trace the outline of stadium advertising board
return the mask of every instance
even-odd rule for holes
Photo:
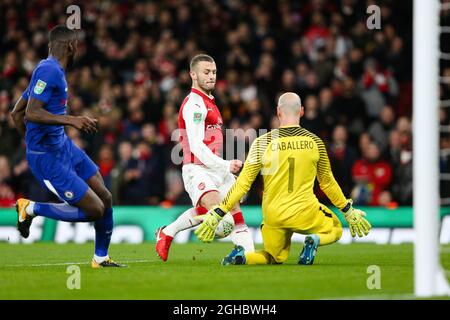
[[[1,209],[0,214],[0,241],[14,243],[31,243],[39,241],[46,241],[60,243],[66,243],[70,242],[83,243],[94,240],[95,234],[92,223],[70,223],[52,220],[41,217],[36,217],[33,222],[29,239],[22,239],[16,229],[16,214],[14,209]],[[115,207],[114,212],[115,225],[111,243],[140,243],[148,241],[155,241],[155,231],[158,227],[168,224],[187,208],[181,206],[169,208],[141,206],[137,207]],[[344,227],[344,233],[338,243],[345,244],[353,242],[367,242],[381,244],[396,244],[413,242],[414,238],[412,207],[403,207],[392,210],[375,207],[366,207],[367,216],[373,228],[368,236],[363,238],[352,238],[348,229]],[[255,243],[263,243],[259,228],[262,216],[260,206],[245,206],[243,210],[247,223],[252,232]],[[450,244],[450,209],[444,207],[441,211],[440,242],[444,244]],[[178,243],[198,242],[192,230],[188,230],[179,233],[174,240]],[[292,237],[294,242],[303,242],[305,236],[296,234]],[[347,225],[338,210],[334,209],[344,226]],[[230,241],[229,237],[220,241]]]

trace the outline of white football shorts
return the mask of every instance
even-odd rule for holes
[[[182,175],[185,188],[191,199],[193,206],[196,207],[199,203],[199,201],[204,194],[211,191],[218,191],[222,199],[225,197],[229,190],[236,180],[235,176],[231,172],[225,173],[219,173],[216,171],[200,165],[192,164],[187,164],[182,166]]]

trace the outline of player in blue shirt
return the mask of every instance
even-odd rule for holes
[[[38,215],[57,220],[71,222],[84,222],[95,221],[95,253],[91,263],[93,268],[122,266],[109,258],[108,252],[113,226],[112,197],[106,187],[97,167],[91,159],[66,136],[64,126],[69,125],[88,133],[97,132],[96,120],[85,116],[74,116],[66,115],[68,89],[64,69],[72,64],[77,51],[77,38],[75,32],[60,24],[51,30],[49,36],[49,57],[41,61],[34,70],[28,87],[17,102],[12,113],[12,117],[20,133],[25,137],[27,162],[33,174],[40,182],[61,199],[64,203],[40,203],[25,199],[19,199],[16,204],[18,216],[17,228],[24,238],[28,237],[32,219]]]

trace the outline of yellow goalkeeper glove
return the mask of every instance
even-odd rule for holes
[[[193,218],[202,222],[199,227],[195,232],[195,233],[200,241],[208,243],[213,241],[215,235],[215,231],[219,223],[223,217],[226,213],[218,206],[213,206],[206,214],[197,216]]]
[[[352,200],[349,200],[348,204],[341,211],[343,212],[345,220],[347,221],[352,237],[355,237],[357,233],[359,237],[363,237],[363,233],[368,236],[371,227],[370,223],[365,219],[366,213],[363,211],[358,209],[354,209],[352,205]]]

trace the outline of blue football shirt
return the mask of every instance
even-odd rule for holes
[[[64,71],[58,60],[51,55],[46,59],[41,61],[33,71],[29,86],[22,95],[25,99],[32,97],[45,103],[44,109],[50,113],[57,115],[65,115],[67,103],[67,84]],[[50,125],[35,123],[30,121],[26,121],[26,135],[25,137],[27,149],[35,151],[43,152],[55,150],[61,147],[66,139],[66,136],[63,125]]]

